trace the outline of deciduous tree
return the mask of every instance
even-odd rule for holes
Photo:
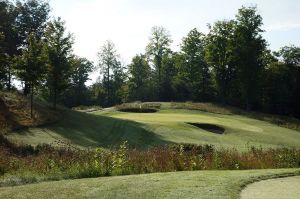
[[[101,48],[100,52],[98,54],[100,73],[101,71],[103,83],[106,91],[106,105],[112,105],[112,95],[116,93],[112,93],[114,77],[117,73],[120,68],[121,64],[119,60],[119,56],[116,51],[114,43],[111,41],[106,41]]]
[[[147,60],[145,55],[137,55],[132,59],[132,63],[128,65],[128,73],[129,79],[128,83],[129,87],[129,100],[134,101],[138,100],[143,101],[149,100],[149,97],[151,97],[150,80],[151,82],[151,68]]]
[[[45,34],[45,38],[47,43],[47,51],[49,59],[49,66],[47,78],[47,86],[50,91],[50,96],[52,97],[54,109],[56,109],[57,99],[60,94],[69,86],[70,82],[71,69],[70,58],[72,57],[72,53],[73,37],[70,33],[66,33],[65,27],[65,23],[59,18],[49,23]]]
[[[180,76],[187,82],[189,83],[190,96],[191,100],[204,101],[208,100],[211,96],[211,81],[209,65],[207,63],[205,59],[205,35],[201,33],[196,29],[194,29],[189,32],[187,36],[183,39],[181,47],[181,51],[184,61],[179,69]]]
[[[169,53],[170,51],[170,45],[172,41],[171,37],[168,31],[163,27],[158,26],[154,26],[151,31],[151,35],[149,43],[146,48],[146,53],[150,59],[154,67],[156,75],[157,83],[158,96],[160,97],[161,95],[161,83],[162,79],[161,74],[162,62],[163,56]]]
[[[47,64],[48,58],[46,52],[46,46],[44,42],[40,40],[40,41],[36,38],[34,33],[33,33],[28,36],[27,42],[28,44],[26,48],[22,49],[22,53],[20,56],[16,57],[15,68],[16,73],[17,77],[21,80],[29,83],[30,84],[31,92],[31,117],[33,117],[33,101],[34,91],[35,87],[42,83],[45,78],[45,77],[47,70]]]

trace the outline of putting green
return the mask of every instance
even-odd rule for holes
[[[259,199],[296,199],[300,197],[300,176],[294,176],[296,177],[291,177],[281,178],[275,179],[265,180],[248,185],[242,192],[241,195],[241,199],[254,199],[252,198]]]
[[[209,113],[205,112],[186,110],[161,110],[160,112],[154,113],[134,113],[112,112],[107,113],[99,112],[95,114],[108,116],[114,118],[136,122],[143,124],[148,131],[153,132],[163,139],[171,142],[180,143],[211,144],[222,147],[235,147],[239,149],[245,149],[249,146],[266,147],[300,147],[300,132],[277,126],[266,122],[237,115],[226,115]],[[196,127],[187,123],[205,123],[217,125],[225,129],[225,133],[220,135]]]
[[[65,111],[61,120],[54,124],[36,128],[31,128],[8,134],[8,138],[15,142],[20,142],[35,145],[43,143],[55,144],[58,139],[81,147],[109,147],[118,145],[126,140],[131,146],[139,148],[145,148],[152,146],[164,144],[177,143],[212,144],[219,147],[232,148],[236,148],[240,150],[246,150],[249,146],[264,147],[300,147],[300,132],[293,130],[276,126],[276,125],[238,115],[227,115],[187,110],[165,109],[155,113],[127,113],[115,111],[109,111],[95,112],[91,114],[72,111]],[[216,125],[225,129],[224,134],[218,134],[206,131],[188,123],[203,123]]]

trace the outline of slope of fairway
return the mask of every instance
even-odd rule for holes
[[[142,124],[132,121],[118,119],[109,117],[93,115],[91,114],[67,110],[62,113],[62,119],[57,123],[36,128],[29,128],[27,129],[9,133],[7,137],[14,142],[35,145],[43,143],[53,144],[57,144],[58,141],[73,144],[82,147],[98,147],[96,146],[106,147],[117,146],[126,140],[132,146],[144,148],[154,144],[165,144],[169,142],[161,140],[157,134],[147,131]]]
[[[250,146],[265,147],[300,147],[300,132],[276,126],[276,125],[238,115],[226,115],[187,110],[176,110],[168,109],[153,113],[126,113],[115,111],[102,111],[91,114],[69,111],[63,112],[63,119],[57,123],[37,128],[31,128],[17,132],[9,133],[8,138],[14,141],[35,145],[41,143],[52,143],[58,140],[62,140],[69,143],[84,147],[92,147],[99,146],[104,147],[115,146],[126,140],[133,146],[140,148],[169,143],[183,143],[206,144],[211,144],[222,147],[230,148],[234,147],[243,150]],[[225,133],[221,135],[212,133],[198,128],[188,123],[205,123],[217,125],[225,129]]]
[[[252,198],[259,199],[295,199],[300,197],[300,176],[294,176],[296,177],[276,178],[278,179],[265,180],[248,185],[242,192],[241,195],[241,199],[254,199]]]
[[[165,173],[150,174],[126,176],[108,177],[90,179],[68,180],[41,183],[21,186],[0,188],[0,198],[13,199],[22,198],[40,199],[45,198],[70,198],[74,199],[79,198],[128,198],[132,199],[137,198],[198,198],[218,198],[227,199],[238,198],[242,186],[246,183],[258,179],[262,176],[265,178],[270,178],[280,174],[285,175],[292,174],[297,172],[299,175],[299,169],[283,169],[279,170],[259,170],[237,171],[199,171],[187,172]]]

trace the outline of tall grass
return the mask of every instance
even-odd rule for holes
[[[126,103],[119,105],[115,106],[118,111],[129,112],[154,112],[158,111],[161,107],[161,103],[157,102],[134,102],[132,103]]]
[[[0,153],[0,175],[2,175],[2,182],[0,179],[0,185],[15,184],[11,182],[23,183],[34,182],[37,178],[32,176],[42,176],[46,179],[78,178],[103,176],[136,174],[158,172],[185,171],[197,170],[224,169],[236,170],[245,169],[263,169],[286,168],[293,168],[300,167],[300,150],[287,148],[269,149],[263,149],[251,147],[245,152],[240,152],[235,149],[217,149],[211,145],[206,145],[200,146],[188,144],[180,144],[155,147],[145,150],[130,149],[126,141],[117,148],[108,150],[98,148],[95,150],[83,150],[75,148],[69,145],[65,145],[59,148],[55,148],[49,145],[42,145],[34,148],[30,146],[17,146],[7,141],[4,137],[0,137],[1,142]],[[10,181],[6,178],[14,178]]]

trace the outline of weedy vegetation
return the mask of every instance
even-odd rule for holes
[[[227,169],[234,170],[257,169],[296,168],[300,166],[300,150],[289,148],[265,149],[250,147],[248,151],[240,152],[235,149],[218,149],[211,145],[174,144],[149,148],[145,150],[139,150],[129,147],[126,141],[117,148],[106,149],[102,148],[97,148],[94,150],[85,150],[61,143],[61,147],[54,147],[50,145],[39,145],[35,147],[29,146],[17,146],[1,136],[0,165],[1,178],[0,185],[2,186],[15,185],[36,182],[46,180],[55,180],[71,178],[80,178],[121,175],[152,173],[157,172],[187,171],[202,170],[222,170]]]

